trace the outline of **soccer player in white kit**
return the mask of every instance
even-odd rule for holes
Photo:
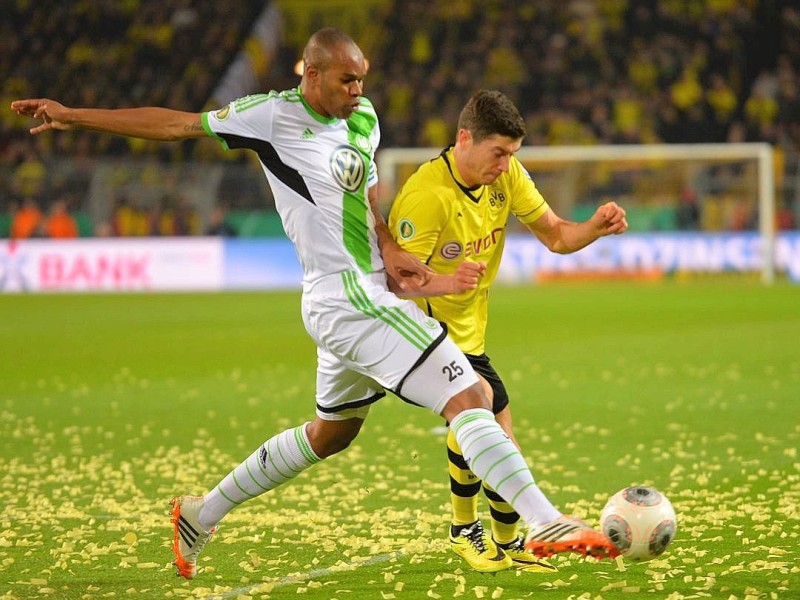
[[[303,268],[302,316],[306,329],[317,344],[316,418],[269,438],[204,496],[178,496],[172,500],[173,549],[179,576],[194,578],[197,558],[224,516],[236,506],[280,486],[317,462],[346,448],[358,433],[371,405],[389,390],[413,404],[428,408],[447,419],[472,470],[507,500],[529,526],[532,535],[552,541],[543,555],[570,550],[600,558],[617,554],[609,539],[581,522],[561,514],[541,493],[523,457],[494,419],[489,400],[465,356],[449,338],[441,324],[425,315],[412,301],[399,298],[394,292],[410,295],[436,295],[474,289],[485,265],[467,262],[455,275],[436,275],[395,244],[377,208],[377,174],[373,157],[380,138],[378,119],[370,102],[362,96],[367,64],[355,41],[336,28],[323,28],[311,36],[303,52],[304,73],[298,89],[243,97],[214,112],[192,113],[156,107],[124,109],[69,108],[47,98],[13,101],[12,110],[44,120],[31,133],[79,128],[162,141],[212,136],[229,148],[248,148],[256,152],[271,186],[284,228],[295,247]]]

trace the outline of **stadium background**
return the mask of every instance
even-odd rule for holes
[[[295,65],[308,34],[322,25],[337,25],[351,33],[363,47],[371,66],[365,89],[382,116],[383,147],[443,147],[451,142],[460,105],[478,87],[500,88],[517,102],[529,126],[525,145],[768,142],[775,152],[776,224],[781,231],[797,228],[800,213],[800,6],[782,0],[617,0],[605,2],[542,0],[527,2],[461,0],[443,3],[409,0],[243,2],[234,6],[186,1],[62,2],[6,2],[0,32],[3,58],[0,73],[3,102],[22,97],[50,96],[69,105],[113,107],[159,105],[194,111],[218,107],[238,95],[296,86]],[[204,234],[222,218],[238,237],[282,236],[265,179],[245,153],[224,153],[209,141],[163,144],[76,132],[30,137],[29,122],[6,110],[0,113],[0,237],[70,236],[69,227],[44,227],[49,214],[67,212],[76,220],[78,236],[164,236]],[[750,201],[708,199],[692,189],[674,189],[664,211],[627,202],[633,229],[755,230],[758,213]],[[584,200],[589,205],[623,190],[611,183]],[[580,219],[586,212],[577,207],[567,215]],[[12,235],[14,215],[24,224]],[[34,204],[42,214],[38,227],[30,225],[37,220]]]

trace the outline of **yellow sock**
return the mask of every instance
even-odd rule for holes
[[[452,524],[457,525],[465,525],[478,521],[477,504],[481,481],[472,472],[467,465],[452,431],[448,431],[447,441],[448,467],[450,476],[451,502],[453,516]]]
[[[503,500],[497,493],[484,483],[483,488],[490,506],[492,535],[495,541],[501,544],[506,544],[515,540],[517,536],[519,516],[508,503]]]

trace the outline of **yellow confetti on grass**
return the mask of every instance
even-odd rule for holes
[[[161,478],[164,473],[173,488],[173,482],[195,486],[203,474],[221,472],[227,464],[237,462],[203,442],[198,462],[176,469],[168,455],[178,450],[164,447],[155,455],[145,453],[123,465],[115,464],[113,455],[101,453],[90,461],[88,446],[78,454],[87,467],[82,471],[72,470],[72,458],[51,453],[65,484],[51,496],[44,495],[40,512],[45,521],[36,524],[53,533],[51,543],[44,543],[52,558],[51,570],[56,575],[44,575],[59,592],[65,575],[54,569],[68,569],[79,574],[94,567],[103,556],[110,554],[105,564],[113,568],[115,563],[133,568],[141,561],[165,559],[162,553],[168,556],[165,508],[140,491],[136,478]],[[765,577],[776,577],[787,570],[798,572],[792,560],[798,529],[790,520],[798,514],[796,494],[785,494],[797,488],[797,483],[778,486],[772,494],[785,499],[780,503],[761,502],[750,492],[749,483],[733,489],[720,489],[716,472],[702,456],[702,439],[684,437],[680,448],[670,448],[670,455],[679,460],[691,457],[675,474],[675,495],[670,494],[676,506],[685,508],[679,530],[679,538],[663,559],[648,562],[649,586],[641,585],[642,596],[657,589],[660,582],[667,582],[667,590],[673,589],[689,571],[698,587],[684,593],[702,597],[697,591],[707,589],[714,579],[704,570],[713,569],[721,589],[714,590],[723,596],[732,588],[725,586],[724,575],[745,572],[737,577],[747,577],[751,571],[773,571]],[[266,543],[257,547],[264,561],[249,564],[259,573],[253,579],[269,576],[279,581],[294,569],[302,573],[310,559],[304,558],[291,569],[286,566],[295,556],[287,556],[286,549],[295,543],[309,544],[321,549],[324,542],[303,538],[318,528],[317,540],[330,536],[326,549],[335,556],[317,555],[312,564],[328,568],[345,543],[353,562],[383,553],[413,549],[416,563],[425,564],[433,558],[449,565],[446,569],[454,571],[458,561],[449,562],[443,557],[447,549],[437,532],[441,522],[440,515],[412,511],[374,510],[365,513],[358,497],[349,498],[345,487],[336,488],[326,485],[340,477],[339,470],[325,466],[329,471],[309,483],[292,484],[296,492],[281,493],[281,505],[290,506],[288,499],[307,502],[296,510],[261,511],[256,504],[230,516],[223,531],[203,557],[202,575],[210,582],[221,579],[236,581],[236,560],[219,564],[219,575],[208,578],[214,568],[205,566],[207,561],[217,561],[222,554],[244,558],[235,546],[242,542],[258,542],[259,535]],[[32,517],[16,504],[12,504],[0,535],[0,547],[12,548],[18,539],[26,540],[19,546],[25,548],[46,539],[41,532],[30,528]],[[576,559],[569,563],[559,558],[553,563],[569,574],[576,595],[583,591],[579,586],[592,566]],[[728,546],[729,555],[719,557],[713,543],[732,540],[731,521],[736,523],[752,541],[746,548]],[[405,471],[397,481],[402,497],[411,499],[421,486],[412,471]],[[711,483],[718,486],[699,493],[691,488],[697,473],[707,474]],[[341,527],[328,527],[322,517],[336,512],[348,515],[349,522]],[[771,506],[782,527],[763,528],[765,509]],[[426,494],[446,498],[444,484],[425,482]],[[596,516],[599,500],[578,502],[583,515]],[[570,489],[577,495],[576,485],[565,482],[552,485],[550,490],[556,495]],[[77,518],[88,524],[93,516],[102,512],[104,521],[89,526],[71,527]],[[109,480],[82,481],[87,471],[110,474]],[[520,580],[515,577],[505,593],[516,600]],[[628,565],[630,583],[644,583],[635,574],[640,565]],[[193,592],[176,594],[172,597],[204,597],[192,581]],[[277,584],[286,595],[293,593],[298,584]],[[615,579],[621,576],[609,561],[606,578]],[[78,447],[85,431],[77,428],[71,432]],[[155,574],[130,572],[126,575],[153,580]],[[780,471],[764,472],[759,481],[781,475]],[[553,480],[564,479],[564,471],[552,468]],[[309,508],[309,497],[320,500],[321,509]],[[250,593],[240,595],[244,600],[260,596],[249,587]],[[154,591],[151,597],[164,597],[165,587]],[[435,591],[448,598],[452,589],[445,591],[443,586]],[[28,529],[11,530],[12,524],[25,524]],[[175,575],[172,569],[164,581],[172,584]],[[23,471],[22,475],[33,481],[37,474]],[[231,589],[222,587],[215,595],[227,594]],[[340,465],[350,465],[347,456],[343,454]],[[98,591],[87,593],[87,597],[102,597]],[[395,592],[403,591],[402,582],[396,582]],[[369,485],[374,491],[382,488],[370,480]],[[750,595],[764,599],[765,594],[753,591]],[[81,504],[84,498],[96,498],[94,502]],[[312,527],[297,527],[302,522],[313,523]],[[490,594],[488,586],[479,598],[485,598]],[[387,585],[395,580],[383,573]],[[743,473],[752,469],[750,465],[743,463]],[[559,459],[544,457],[553,465]],[[454,580],[451,576],[441,578],[442,582]],[[671,600],[685,597],[677,592]],[[408,553],[400,559],[407,565]],[[304,585],[310,592],[313,585],[309,582]],[[730,565],[732,561],[745,561],[739,565]],[[103,536],[99,531],[118,533]],[[148,563],[163,569],[165,564]],[[736,459],[736,451],[731,456],[724,461]],[[455,588],[457,594],[462,589],[460,583]],[[579,439],[580,429],[572,431]],[[134,520],[136,532],[130,531]],[[688,554],[692,560],[681,560]],[[704,559],[703,548],[709,552]]]
[[[627,586],[627,580],[623,580],[612,583],[606,585],[601,588],[601,592],[605,592],[610,591]]]
[[[624,562],[624,558],[620,555],[619,555],[613,560],[615,560],[615,564],[618,572],[625,572],[626,570],[626,566]]]

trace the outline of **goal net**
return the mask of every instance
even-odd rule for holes
[[[528,246],[528,266],[516,265],[526,273],[511,274],[511,280],[566,274],[672,274],[686,272],[759,272],[763,282],[771,283],[775,276],[775,193],[772,148],[765,143],[696,144],[524,147],[516,154],[553,210],[564,218],[583,222],[603,201],[614,200],[625,208],[630,226],[627,235],[607,237],[571,256],[547,256],[529,235],[526,242],[513,239],[526,231],[513,217],[509,223],[509,248],[517,241]],[[420,164],[437,156],[442,149],[428,148],[382,149],[377,158],[382,187],[380,196],[386,210],[401,186]],[[509,261],[526,260],[508,249]],[[517,267],[506,265],[506,274]]]

